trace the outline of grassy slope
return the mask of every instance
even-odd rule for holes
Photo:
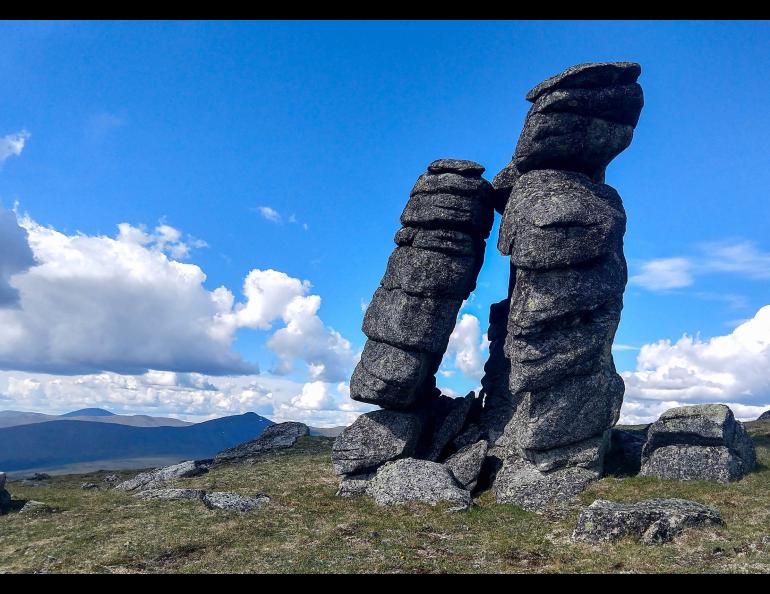
[[[201,504],[182,502],[141,502],[124,493],[109,490],[82,491],[79,483],[100,480],[102,473],[56,477],[50,487],[25,488],[15,481],[8,486],[15,499],[41,499],[61,511],[35,516],[12,514],[0,517],[0,571],[21,572],[527,572],[637,572],[770,571],[770,423],[748,424],[757,443],[761,467],[742,481],[729,485],[700,482],[677,483],[641,478],[604,478],[579,497],[583,506],[598,498],[632,501],[652,497],[671,496],[688,498],[718,507],[726,520],[725,528],[686,532],[673,543],[650,548],[630,541],[594,546],[569,541],[579,505],[543,516],[525,512],[513,506],[495,504],[489,492],[481,496],[474,510],[451,514],[442,509],[418,504],[388,508],[377,507],[368,498],[344,499],[334,497],[337,482],[329,460],[331,438],[306,437],[292,450],[266,456],[253,465],[221,467],[201,477],[181,480],[178,484],[248,494],[262,492],[272,496],[272,504],[260,511],[244,515],[206,510]]]

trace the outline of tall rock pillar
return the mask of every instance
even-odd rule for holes
[[[627,273],[623,249],[626,216],[619,193],[604,183],[604,170],[611,160],[629,146],[643,103],[643,93],[636,81],[641,71],[638,63],[585,63],[568,69],[536,86],[525,96],[532,104],[511,163],[494,178],[496,206],[504,207],[498,243],[500,252],[511,257],[511,273],[507,300],[492,306],[490,317],[490,357],[482,383],[485,397],[482,419],[492,444],[488,455],[492,461],[491,479],[498,502],[512,503],[537,511],[553,501],[572,497],[601,475],[609,428],[617,422],[624,391],[623,379],[616,373],[610,348],[620,319]]]

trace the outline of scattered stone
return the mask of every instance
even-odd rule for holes
[[[449,470],[462,487],[472,493],[475,489],[488,449],[488,443],[485,439],[478,442],[464,447],[447,459],[444,464]]]
[[[360,415],[334,442],[332,450],[332,460],[336,474],[355,474],[372,469],[390,460],[400,457],[409,456],[415,451],[423,424],[419,416],[413,413],[381,410]]]
[[[715,526],[724,524],[721,515],[716,509],[695,502],[682,499],[652,499],[633,503],[623,503],[604,500],[597,500],[581,512],[573,536],[576,541],[592,542],[613,541],[627,536],[636,538],[647,544],[652,544],[669,541],[687,527]]]
[[[214,463],[237,462],[252,458],[264,452],[292,447],[300,438],[309,435],[309,428],[305,424],[297,422],[286,422],[269,426],[255,439],[221,451],[214,457]]]
[[[137,499],[146,500],[202,500],[206,491],[196,489],[176,488],[154,488],[140,491],[134,494]]]
[[[106,482],[110,483],[117,482],[121,479],[120,478],[117,474],[109,474],[103,477],[103,481]]]
[[[649,428],[646,442],[643,449],[640,475],[676,480],[711,480],[726,482],[738,480],[753,470],[756,465],[756,451],[752,440],[741,423],[735,419],[729,407],[719,404],[678,407],[668,410]]]
[[[370,482],[375,475],[375,472],[363,472],[365,473],[344,475],[339,484],[338,490],[336,493],[337,496],[346,497],[354,497],[364,495],[366,494]]]
[[[170,466],[139,474],[135,477],[126,481],[122,482],[115,486],[115,489],[126,491],[131,491],[151,489],[160,487],[168,481],[179,478],[186,478],[198,476],[207,472],[212,460],[199,460],[195,461],[191,460]]]
[[[33,500],[28,500],[19,511],[20,514],[29,514],[50,513],[54,511],[52,507],[45,503],[39,501]]]
[[[472,504],[471,493],[460,485],[447,467],[439,463],[411,458],[402,458],[382,466],[370,483],[367,491],[378,505],[389,505],[417,501],[435,505],[441,502],[451,503],[453,510],[466,509]]]
[[[86,482],[81,484],[81,489],[86,490],[90,490],[99,489],[99,485],[95,483],[91,482]]]
[[[205,506],[210,509],[240,512],[249,512],[260,508],[267,504],[271,499],[265,495],[249,496],[239,495],[234,493],[224,492],[211,492],[205,494],[202,499]]]

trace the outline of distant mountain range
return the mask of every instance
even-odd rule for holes
[[[183,460],[209,458],[222,450],[255,438],[274,422],[254,413],[224,417],[195,424],[177,419],[139,415],[119,415],[101,408],[86,408],[59,415],[6,410],[0,412],[0,470],[16,475],[23,472],[42,471],[63,473],[68,472],[86,472],[99,469],[117,469],[140,468],[169,464]],[[310,435],[336,437],[345,427],[320,428],[310,427]]]
[[[117,424],[138,427],[160,427],[164,426],[181,427],[192,425],[191,423],[177,419],[144,415],[118,415],[107,410],[98,408],[86,408],[59,415],[50,415],[41,413],[6,410],[0,411],[0,428],[62,420],[74,420]]]
[[[222,450],[256,437],[273,422],[252,412],[184,426],[131,426],[117,423],[76,420],[78,416],[29,424],[0,428],[0,470],[9,471],[43,468],[52,468],[91,461],[100,461],[102,468],[110,468],[109,461],[147,458],[182,459],[198,459],[211,457]]]

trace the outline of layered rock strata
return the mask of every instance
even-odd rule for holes
[[[619,194],[603,182],[605,168],[613,158],[629,145],[643,103],[641,87],[635,82],[641,68],[633,62],[577,65],[535,87],[526,97],[532,104],[511,163],[494,179],[496,207],[504,211],[497,248],[511,259],[511,275],[507,300],[492,307],[489,327],[490,359],[485,367],[483,420],[490,439],[488,473],[498,500],[538,511],[555,500],[570,498],[602,474],[603,457],[608,445],[608,431],[617,421],[625,387],[614,366],[611,347],[622,309],[627,270],[622,246],[627,218]]]

